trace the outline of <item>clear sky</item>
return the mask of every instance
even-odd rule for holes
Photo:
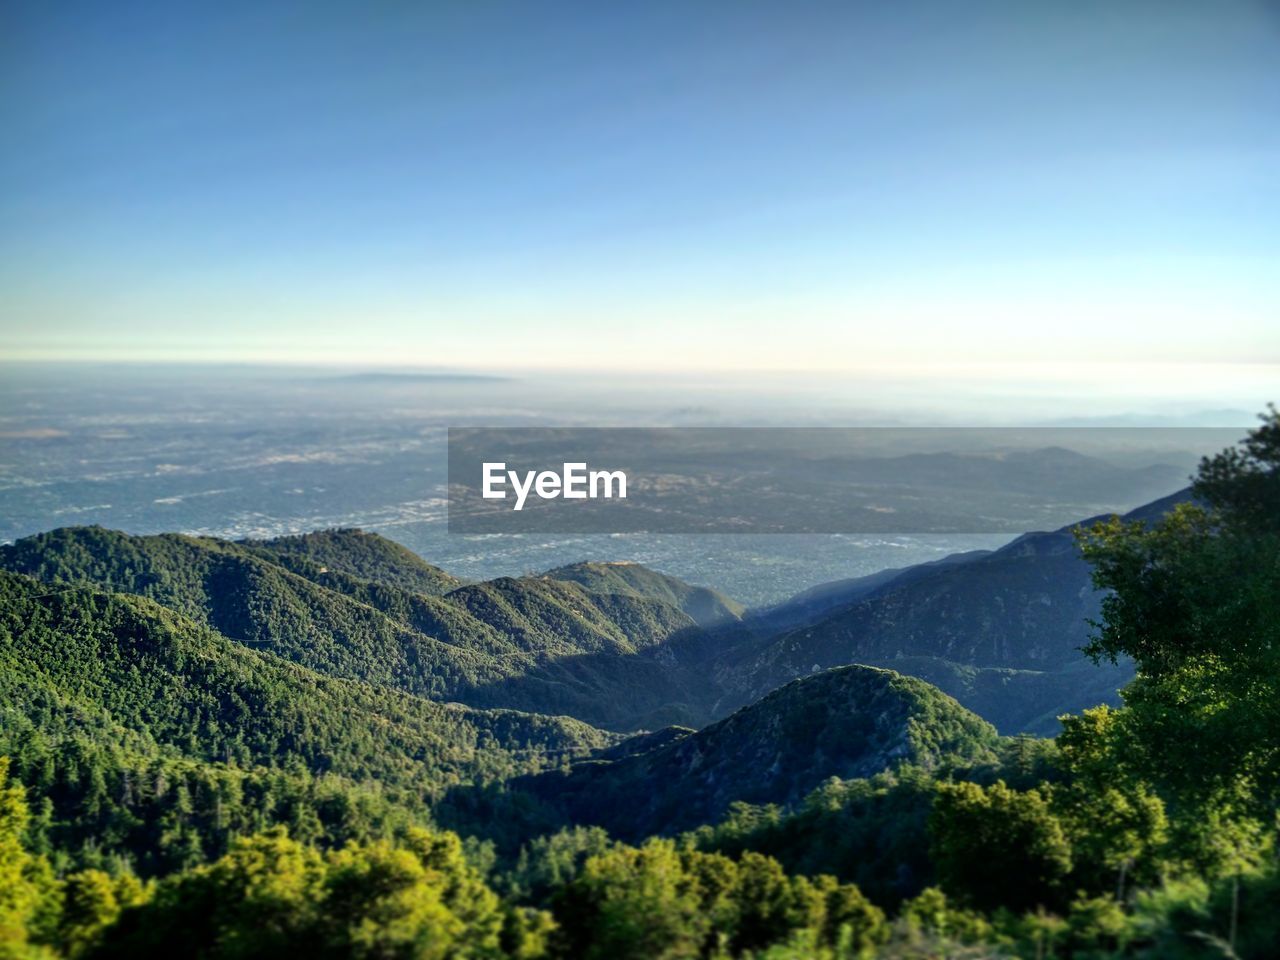
[[[707,3],[387,2],[371,4],[6,2],[0,15],[0,356],[21,359],[176,359],[494,366],[795,369],[1001,361],[1280,362],[1280,7],[1263,2]]]

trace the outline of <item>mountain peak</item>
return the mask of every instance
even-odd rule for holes
[[[241,540],[240,545],[306,575],[305,567],[346,574],[377,583],[431,596],[441,595],[461,585],[461,580],[426,561],[405,547],[380,535],[357,528],[334,528],[309,533],[290,535],[264,540]]]
[[[733,802],[792,804],[832,776],[849,779],[869,776],[906,762],[931,768],[947,761],[974,761],[988,756],[999,740],[992,726],[928,683],[890,670],[854,664],[790,682],[759,701],[698,732],[669,731],[646,735],[635,750],[626,741],[607,755],[621,758],[611,763],[587,762],[564,774],[550,774],[527,781],[536,792],[559,798],[579,821],[597,822],[623,837],[675,831],[720,818]]]
[[[740,619],[745,609],[742,605],[713,589],[689,584],[675,577],[655,571],[635,562],[619,561],[583,561],[549,570],[541,576],[545,579],[576,583],[593,594],[619,594],[661,601],[678,608],[700,626],[706,627]]]

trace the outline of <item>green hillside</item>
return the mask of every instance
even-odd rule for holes
[[[396,691],[327,676],[233,642],[183,616],[136,596],[64,588],[56,592],[21,575],[0,574],[0,702],[5,703],[4,746],[34,768],[41,752],[59,757],[49,783],[66,782],[64,747],[71,742],[120,752],[116,765],[138,765],[151,756],[183,757],[200,762],[322,775],[375,784],[390,797],[418,808],[454,783],[503,778],[560,763],[612,742],[611,736],[572,719],[435,703]]]
[[[445,599],[504,635],[516,649],[557,653],[633,653],[663,641],[693,626],[692,620],[673,605],[637,595],[593,594],[575,584],[537,578],[502,578],[456,589]]]
[[[457,578],[430,564],[403,546],[381,536],[356,529],[335,529],[263,540],[239,540],[240,545],[312,579],[326,572],[343,573],[357,578],[419,594],[442,595],[462,584]]]
[[[664,602],[632,594],[592,594],[577,584],[539,578],[505,579],[454,589],[444,597],[412,592],[392,583],[398,578],[378,567],[396,556],[384,540],[347,532],[318,535],[316,553],[334,565],[322,567],[300,553],[284,551],[283,561],[264,546],[171,534],[139,537],[91,527],[58,529],[0,548],[0,567],[54,583],[87,584],[104,590],[144,596],[259,651],[273,653],[321,673],[363,681],[436,699],[554,714],[567,713],[591,723],[622,730],[670,722],[703,722],[709,696],[703,677],[687,676],[637,654],[697,628],[690,616]],[[342,569],[377,573],[379,580],[365,580]],[[419,579],[425,564],[417,562],[404,579]],[[337,554],[350,545],[356,553],[344,563]],[[286,538],[289,544],[314,542],[309,538]]]
[[[863,778],[908,762],[928,770],[949,763],[972,762],[991,757],[999,739],[993,727],[926,683],[891,671],[851,665],[791,683],[754,704],[696,733],[648,738],[639,750],[611,761],[599,760],[577,764],[568,774],[554,773],[524,781],[536,795],[555,799],[575,822],[598,823],[626,838],[679,830],[718,819],[736,801],[785,804],[797,802],[828,777]]]
[[[934,657],[917,656],[869,660],[868,664],[898,671],[930,683],[991,723],[1001,732],[1051,737],[1060,730],[1059,716],[1118,701],[1118,692],[1133,676],[1132,664],[1095,664],[1083,657],[1056,669],[1036,670],[995,667],[977,667]]]
[[[224,541],[169,534],[142,538],[93,527],[59,529],[0,548],[0,566],[53,583],[88,584],[104,591],[140,595],[259,651],[272,653],[319,672],[394,687],[425,696],[444,699],[461,685],[494,679],[502,674],[501,663],[479,650],[426,635],[355,598],[323,586],[260,557],[243,546]]]
[[[682,611],[701,626],[709,626],[740,619],[745,610],[742,605],[710,588],[691,585],[673,577],[649,569],[639,564],[624,562],[580,562],[551,570],[544,574],[546,578],[577,583],[593,593],[620,594],[659,600]]]

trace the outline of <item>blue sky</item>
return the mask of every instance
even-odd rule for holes
[[[494,367],[820,369],[1000,362],[1280,363],[1280,14],[1273,3],[751,3],[7,4],[0,20],[0,108],[8,146],[0,160],[0,353],[12,358],[291,361]]]

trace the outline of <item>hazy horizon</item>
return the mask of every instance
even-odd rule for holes
[[[28,389],[101,388],[112,399],[134,382],[151,387],[170,379],[215,408],[236,398],[227,388],[237,383],[330,382],[332,402],[366,404],[369,394],[351,390],[363,377],[386,378],[396,400],[435,416],[451,410],[468,421],[478,411],[518,410],[525,403],[578,421],[606,423],[620,414],[628,424],[640,416],[661,424],[674,415],[681,424],[738,422],[954,425],[1048,425],[1072,423],[1249,427],[1278,393],[1280,366],[1269,364],[1139,364],[1122,362],[875,366],[852,370],[616,370],[519,367],[344,364],[84,361],[0,361],[5,408],[0,414],[0,433],[21,424],[39,424],[42,407],[24,408],[22,399]],[[454,376],[480,386],[466,396],[447,388]]]

